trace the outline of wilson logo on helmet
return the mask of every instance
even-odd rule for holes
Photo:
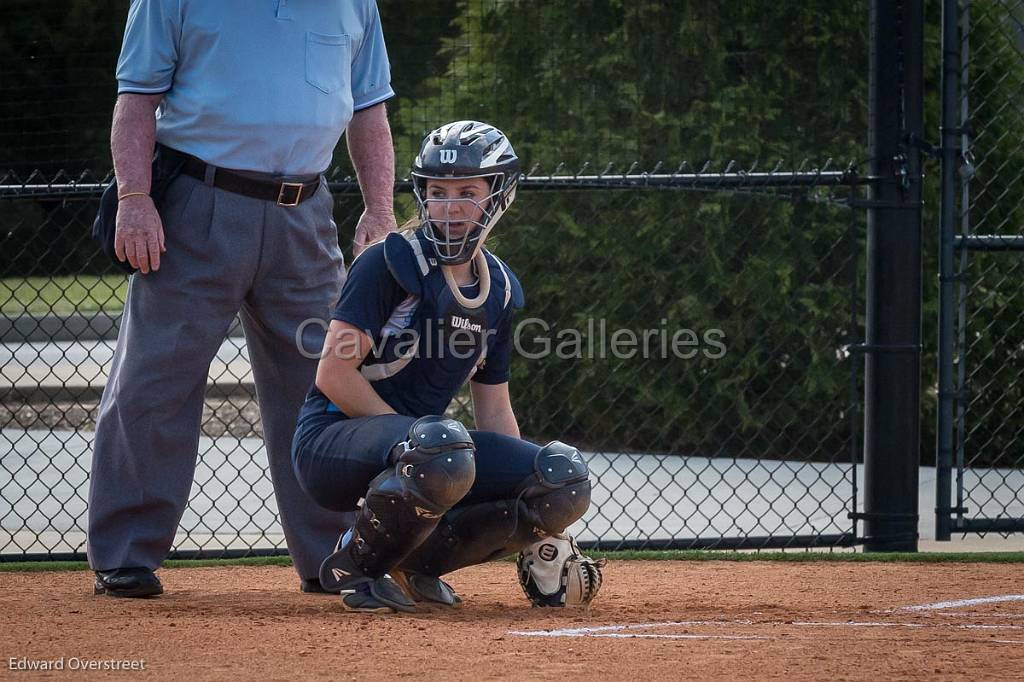
[[[439,152],[439,159],[441,163],[449,164],[453,164],[456,162],[458,154],[458,150],[454,149],[441,149]]]

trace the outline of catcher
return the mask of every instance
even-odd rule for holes
[[[589,508],[591,489],[587,465],[577,449],[557,441],[540,446],[521,439],[508,388],[513,312],[523,306],[523,292],[516,277],[504,262],[483,248],[487,236],[515,198],[520,163],[506,135],[491,125],[461,120],[441,127],[427,135],[413,166],[413,189],[418,208],[418,226],[371,245],[355,259],[334,312],[314,383],[303,406],[293,444],[293,464],[301,485],[318,504],[330,510],[355,511],[355,523],[341,534],[334,552],[323,561],[317,589],[341,594],[345,609],[372,612],[415,611],[415,601],[455,606],[461,599],[441,577],[455,570],[518,552],[519,581],[532,603],[539,606],[587,605],[601,586],[600,563],[582,556],[574,540],[564,531]],[[469,378],[477,431],[440,415]]]

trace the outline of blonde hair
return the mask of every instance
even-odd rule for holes
[[[409,218],[398,227],[397,232],[404,235],[410,235],[421,226],[421,221],[418,215]]]

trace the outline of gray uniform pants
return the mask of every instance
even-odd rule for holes
[[[272,478],[287,544],[300,577],[316,577],[322,559],[331,552],[343,524],[342,516],[322,509],[298,487],[289,456],[298,410],[314,378],[317,360],[304,357],[296,343],[296,329],[308,318],[327,320],[343,283],[344,265],[332,216],[332,200],[324,183],[313,197],[292,208],[223,191],[184,175],[170,186],[161,209],[167,249],[158,272],[132,275],[111,371],[101,400],[96,429],[89,496],[87,556],[94,571],[136,566],[156,569],[167,555],[185,507],[195,471],[206,382],[210,364],[239,310],[253,369]],[[305,324],[304,348],[316,354],[323,343],[323,325]]]

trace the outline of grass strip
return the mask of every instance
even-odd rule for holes
[[[825,552],[816,551],[766,552],[745,552],[690,550],[631,550],[627,551],[597,551],[587,553],[595,558],[604,557],[614,561],[628,560],[651,561],[671,560],[676,561],[725,561],[740,562],[763,561],[786,562],[893,563],[1024,563],[1024,552],[879,553]],[[250,566],[290,566],[292,561],[286,556],[227,559],[171,560],[164,562],[163,568],[188,568]],[[0,572],[84,571],[89,569],[85,561],[40,561],[22,562],[0,562]]]
[[[273,556],[271,557],[256,557],[225,559],[170,560],[164,562],[162,568],[194,568],[217,567],[246,566],[292,566],[291,557],[285,556]],[[0,572],[35,572],[58,571],[85,571],[90,569],[86,561],[49,561],[41,560],[39,561],[24,561],[0,562]]]
[[[110,275],[104,276],[77,275],[73,276],[16,278],[0,279],[0,312],[10,316],[26,314],[38,315],[53,314],[64,315],[75,312],[86,313],[104,310],[113,314],[122,310],[128,281],[126,275]]]
[[[588,553],[595,557],[606,557],[610,560],[629,560],[726,561],[741,562],[760,561],[799,562],[942,563],[1024,563],[1024,552],[932,552],[910,553],[868,553],[844,551],[814,551],[794,550],[786,552],[776,551],[741,551],[675,550],[628,550],[624,551],[596,551]]]

